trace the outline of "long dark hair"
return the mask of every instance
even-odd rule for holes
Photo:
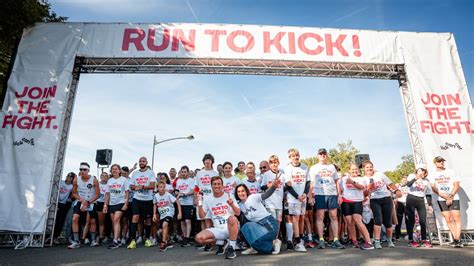
[[[241,200],[238,196],[238,193],[237,192],[239,187],[243,187],[246,192],[248,198],[249,194],[250,196],[250,191],[246,185],[244,184],[240,184],[238,185],[237,185],[234,191],[234,198],[239,202],[241,202]]]

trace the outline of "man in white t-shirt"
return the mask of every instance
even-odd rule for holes
[[[445,160],[442,156],[437,156],[432,160],[436,167],[436,171],[429,173],[429,179],[432,185],[432,189],[438,196],[438,205],[445,219],[454,240],[454,247],[462,248],[463,244],[460,240],[462,225],[460,210],[460,199],[458,193],[460,189],[460,177],[451,169],[447,169],[445,166]]]
[[[197,194],[200,193],[205,198],[212,194],[211,178],[215,176],[219,176],[219,173],[213,169],[213,165],[215,160],[212,154],[205,154],[202,159],[203,164],[205,169],[198,171],[194,179],[196,188],[194,197],[197,199]],[[210,228],[212,225],[212,221],[210,217],[210,213],[209,212],[203,220],[196,214],[196,219],[201,221],[201,229]],[[210,246],[208,246],[203,248],[203,250],[208,251],[210,250]],[[196,213],[198,208],[196,207]]]
[[[309,173],[314,195],[314,207],[316,211],[316,217],[317,229],[319,237],[319,241],[318,248],[322,249],[326,246],[323,235],[324,227],[324,217],[326,209],[329,212],[330,224],[334,237],[333,242],[333,247],[338,248],[345,248],[338,239],[338,225],[337,208],[342,202],[341,191],[339,181],[338,183],[339,177],[337,171],[334,165],[329,163],[329,157],[325,148],[318,149],[318,164],[312,166]]]
[[[181,227],[183,234],[183,240],[181,246],[184,247],[190,247],[190,236],[192,227],[192,223],[194,212],[194,195],[195,181],[189,177],[189,167],[185,165],[186,166],[182,166],[179,172],[180,176],[176,183],[177,197],[181,205],[182,211]]]
[[[127,248],[130,249],[135,249],[137,246],[135,239],[138,226],[139,218],[141,217],[145,224],[144,228],[146,238],[145,245],[147,247],[152,247],[153,244],[150,238],[153,212],[153,192],[155,188],[156,180],[156,174],[148,166],[148,160],[144,157],[139,157],[139,169],[132,172],[130,180],[130,190],[133,191],[132,213],[133,213],[131,226],[130,227],[130,235],[131,241]]]
[[[205,229],[196,235],[196,241],[201,244],[207,245],[215,243],[218,245],[219,249],[216,255],[221,255],[226,254],[226,259],[232,259],[236,257],[235,248],[239,230],[239,224],[235,215],[240,215],[240,209],[233,198],[233,196],[223,191],[223,183],[221,177],[216,176],[211,179],[213,194],[203,199],[201,195],[198,196],[198,214],[201,219],[205,218],[207,213],[210,212],[214,227]],[[224,252],[224,241],[229,239],[229,244]]]
[[[286,189],[288,192],[287,198],[288,206],[288,211],[293,227],[294,240],[295,244],[294,251],[305,252],[304,240],[302,239],[304,228],[304,216],[306,212],[306,200],[310,185],[308,174],[308,168],[305,164],[300,162],[300,152],[296,149],[291,149],[287,152],[291,163],[284,169],[285,177]]]

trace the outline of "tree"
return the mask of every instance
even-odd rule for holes
[[[23,29],[33,25],[35,22],[63,22],[68,18],[59,16],[51,10],[51,5],[45,0],[3,0],[1,4],[0,13],[0,91],[0,95],[4,95],[4,93],[6,82],[6,77],[12,56],[13,50],[20,39],[22,35]]]
[[[385,174],[388,177],[394,182],[397,183],[400,181],[403,176],[407,176],[410,174],[415,172],[415,165],[413,155],[409,154],[409,155],[402,156],[402,163],[398,165],[394,171],[386,171]]]
[[[351,140],[348,140],[344,143],[338,143],[335,148],[329,149],[328,153],[329,157],[329,162],[336,165],[340,168],[342,173],[348,172],[349,167],[349,163],[354,162],[356,154],[360,151],[354,147]],[[317,157],[311,157],[300,160],[304,163],[309,167],[313,165],[318,163]]]

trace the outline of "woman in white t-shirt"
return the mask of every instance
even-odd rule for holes
[[[370,193],[370,204],[374,217],[374,246],[377,250],[382,248],[380,240],[381,236],[381,226],[384,225],[386,229],[388,242],[388,247],[395,247],[395,246],[392,240],[392,216],[393,204],[391,196],[392,192],[389,190],[396,191],[397,197],[401,197],[401,193],[393,182],[386,176],[383,173],[374,171],[373,162],[367,160],[362,163],[362,167],[364,171],[365,177],[369,179],[368,189]]]
[[[373,249],[370,237],[366,227],[362,221],[363,207],[362,203],[365,197],[364,194],[368,184],[368,179],[360,176],[358,166],[358,165],[352,162],[349,166],[349,175],[343,176],[341,180],[342,198],[341,210],[346,220],[350,239],[352,240],[354,247],[359,247],[364,250]],[[363,235],[365,242],[359,246],[356,235],[355,226],[359,229],[359,232]]]
[[[432,247],[430,243],[427,239],[426,228],[426,215],[425,197],[429,206],[429,211],[432,212],[431,194],[432,194],[430,181],[426,178],[428,174],[427,168],[425,164],[417,166],[416,174],[410,174],[407,179],[408,194],[406,200],[406,209],[407,219],[406,224],[409,241],[409,246],[414,247],[419,247],[420,245],[431,248]],[[415,210],[418,214],[421,231],[421,239],[420,243],[414,241],[413,236],[413,230],[415,223]]]
[[[272,182],[270,188],[263,193],[251,194],[248,188],[245,184],[238,185],[235,190],[235,197],[239,203],[239,208],[247,221],[241,227],[241,231],[247,241],[251,247],[241,253],[244,255],[255,254],[255,253],[266,254],[272,254],[273,240],[277,237],[278,231],[278,222],[264,206],[263,201],[269,198],[274,193],[276,188],[280,185],[281,181],[278,177]]]

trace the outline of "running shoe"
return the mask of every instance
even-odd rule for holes
[[[374,243],[374,248],[377,249],[382,249],[382,244],[381,246],[380,240],[375,240]]]
[[[281,244],[282,244],[281,240],[277,239],[276,239],[274,243],[273,248],[272,254],[275,255],[279,254],[281,249]]]
[[[321,240],[320,242],[319,240],[318,249],[325,249],[326,248],[326,244],[324,240]]]
[[[411,247],[416,248],[420,246],[418,242],[412,240],[412,241],[409,242],[408,246]]]
[[[365,250],[373,250],[374,248],[374,246],[369,243],[364,241],[363,243],[359,245],[360,249]]]
[[[145,242],[144,246],[147,247],[153,247],[153,243],[150,239],[146,239]]]
[[[127,249],[135,249],[137,248],[137,244],[135,240],[131,240],[130,244],[127,246]]]
[[[423,247],[432,248],[432,247],[431,243],[427,240],[423,240],[421,243],[422,248]]]
[[[142,243],[143,242],[143,238],[140,236],[139,236],[136,241],[137,246],[138,245]]]
[[[309,241],[305,243],[305,247],[308,248],[314,248],[315,246],[313,242],[311,241]]]
[[[258,252],[251,247],[241,252],[242,255],[248,255],[257,254]]]
[[[304,243],[302,240],[301,242],[295,245],[295,249],[294,250],[298,252],[305,252],[307,251],[305,247],[304,248]]]
[[[345,249],[345,246],[341,244],[339,240],[335,240],[334,242],[333,240],[332,247],[332,248],[343,249]]]
[[[353,240],[352,243],[353,248],[360,248],[360,246],[357,240]]]
[[[126,239],[124,238],[122,238],[120,244],[122,245],[126,245]]]
[[[183,240],[182,245],[181,243],[181,247],[189,247],[192,245],[187,241]],[[199,247],[198,248],[199,250]]]
[[[90,246],[93,247],[99,246],[99,244],[96,240],[92,240]]]
[[[90,244],[90,242],[88,238],[85,238],[84,241],[84,245],[86,245]]]
[[[203,251],[208,252],[212,250],[212,245],[205,245]]]
[[[220,256],[225,254],[225,250],[223,245],[217,245],[218,248],[216,252],[216,255]]]
[[[160,242],[160,250],[161,252],[165,252],[166,251],[168,247],[167,244],[162,242],[161,244]]]
[[[463,248],[464,247],[463,243],[459,240],[456,240],[454,246],[456,248]]]
[[[388,247],[393,248],[395,248],[395,244],[394,243],[391,239],[386,242],[388,242],[387,246],[388,244]]]
[[[116,249],[120,247],[119,242],[114,240],[115,241],[112,241],[110,245],[109,244],[108,249]]]
[[[290,251],[294,251],[295,247],[292,241],[287,241],[287,245],[285,246],[287,246],[287,250]]]
[[[233,259],[237,257],[237,256],[233,247],[229,245],[226,250],[225,255],[226,255],[226,259]]]
[[[77,241],[75,241],[69,245],[68,248],[69,249],[76,249],[81,247],[81,244]]]

